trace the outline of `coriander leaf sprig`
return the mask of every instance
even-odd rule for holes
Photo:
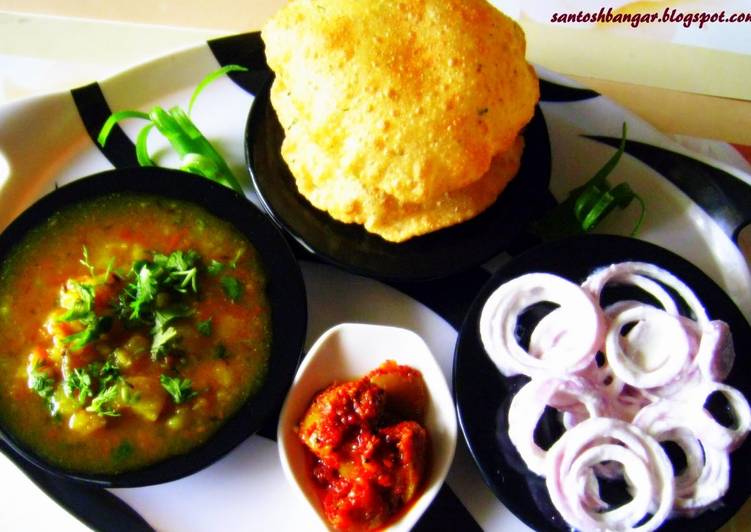
[[[205,77],[197,86],[190,99],[187,113],[176,105],[168,111],[157,105],[148,113],[135,110],[126,110],[113,113],[104,124],[96,140],[100,145],[104,146],[113,128],[121,121],[135,118],[150,121],[140,130],[136,140],[136,155],[140,166],[156,166],[148,153],[147,143],[150,132],[155,128],[167,139],[173,148],[181,156],[182,170],[203,176],[237,191],[243,193],[242,187],[223,158],[190,119],[189,115],[198,96],[206,86],[218,78],[230,72],[246,72],[247,68],[237,65],[227,65]]]
[[[190,379],[182,379],[179,377],[171,377],[165,374],[160,374],[160,382],[162,386],[172,397],[176,405],[185,402],[198,395],[192,388],[192,383]]]
[[[28,374],[28,387],[39,395],[44,400],[51,412],[56,412],[56,406],[53,401],[53,397],[55,390],[55,380],[43,367],[42,362],[37,362],[30,370]]]

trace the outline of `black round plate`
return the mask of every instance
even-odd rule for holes
[[[307,325],[306,295],[300,269],[284,237],[268,218],[241,195],[227,188],[191,174],[154,167],[113,170],[82,179],[60,188],[44,197],[19,216],[0,236],[0,263],[29,230],[47,220],[54,212],[73,204],[113,193],[136,193],[153,195],[192,202],[231,224],[247,237],[259,253],[267,278],[267,291],[272,313],[272,341],[268,374],[261,390],[253,396],[204,444],[185,454],[172,457],[146,468],[115,475],[83,474],[51,466],[0,427],[0,437],[20,456],[46,471],[68,479],[109,487],[134,487],[161,483],[184,477],[213,463],[258,430],[269,417],[277,413],[292,381],[302,351]]]
[[[551,206],[552,198],[548,190],[550,175],[550,148],[547,128],[539,108],[524,132],[526,145],[519,173],[493,205],[479,216],[460,224],[398,244],[389,242],[355,224],[345,224],[335,220],[326,213],[314,207],[298,192],[295,181],[280,153],[284,133],[269,99],[270,83],[256,95],[246,126],[246,159],[260,200],[273,219],[304,247],[323,260],[355,273],[392,281],[428,280],[447,276],[484,262],[508,247],[534,217]]]
[[[751,329],[739,310],[719,286],[692,264],[671,252],[651,244],[630,238],[599,235],[589,235],[542,245],[515,258],[494,275],[482,289],[472,305],[461,329],[454,357],[453,384],[460,425],[469,447],[485,481],[497,497],[518,517],[535,530],[570,530],[552,504],[543,479],[529,471],[508,438],[507,413],[512,396],[529,380],[525,376],[504,377],[486,354],[479,336],[479,317],[486,300],[497,287],[509,280],[529,272],[549,272],[580,283],[596,268],[618,262],[631,260],[649,262],[671,271],[691,287],[705,306],[711,319],[720,319],[729,323],[738,356],[727,383],[741,390],[747,398],[751,398],[751,358],[745,355],[751,350]],[[660,530],[668,531],[691,530],[715,530],[734,515],[751,494],[751,442],[747,441],[731,455],[731,485],[718,508],[707,511],[692,519],[678,518],[666,521]]]

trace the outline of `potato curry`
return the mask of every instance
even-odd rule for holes
[[[258,255],[246,238],[230,225],[195,205],[157,197],[117,194],[70,206],[30,232],[0,267],[0,424],[23,444],[52,464],[74,471],[111,474],[138,468],[189,450],[203,442],[260,387],[266,375],[270,344],[270,311],[265,292],[265,279]]]

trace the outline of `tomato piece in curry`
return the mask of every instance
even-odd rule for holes
[[[258,254],[248,240],[230,224],[191,203],[149,196],[115,194],[65,208],[26,235],[0,267],[0,421],[4,429],[48,462],[75,472],[113,474],[139,468],[187,451],[207,440],[264,382],[270,349],[270,309],[265,290],[265,277]]]
[[[381,528],[392,522],[415,501],[423,486],[427,468],[429,443],[428,434],[422,423],[427,403],[427,391],[420,371],[388,361],[359,380],[332,385],[316,395],[297,428],[297,434],[307,449],[311,474],[315,481],[326,518],[333,527],[339,530],[369,530]]]

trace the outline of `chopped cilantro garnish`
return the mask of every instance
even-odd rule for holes
[[[180,251],[176,251],[168,256],[158,254],[154,255],[154,263],[162,268],[166,274],[166,279],[163,280],[164,284],[170,286],[175,290],[181,293],[186,293],[189,286],[195,294],[197,291],[197,260],[200,256],[193,250],[186,252]]]
[[[51,403],[55,388],[55,381],[53,377],[41,369],[41,364],[36,364],[34,368],[29,372],[28,387],[42,397],[51,409],[53,408]]]
[[[182,379],[179,377],[173,377],[163,374],[160,377],[160,382],[162,386],[172,397],[176,404],[181,404],[198,395],[192,388],[192,383],[190,379]]]
[[[218,359],[226,359],[228,355],[226,347],[222,344],[218,344],[214,347],[213,354],[213,358]]]
[[[66,322],[78,322],[83,325],[83,329],[64,338],[64,342],[69,344],[73,350],[79,350],[97,339],[111,327],[112,322],[110,316],[99,316],[94,312],[95,289],[93,285],[83,283],[73,280],[68,280],[68,292],[72,302],[66,313],[59,317],[57,321]]]
[[[177,308],[157,310],[154,314],[154,325],[152,329],[153,338],[152,342],[151,351],[152,358],[155,359],[164,355],[178,337],[178,333],[176,329],[170,325],[174,320],[192,315],[192,311],[185,307],[177,307]]]
[[[149,322],[155,311],[157,296],[160,292],[184,294],[190,291],[196,293],[198,289],[198,263],[200,256],[193,250],[185,252],[177,251],[169,255],[154,254],[153,261],[140,261],[135,264],[130,274],[133,279],[124,289],[116,306],[119,314],[132,321]]]
[[[92,400],[91,404],[85,410],[89,412],[95,413],[101,416],[116,417],[120,416],[120,414],[117,410],[114,401],[118,395],[118,385],[112,385],[101,390]]]
[[[157,310],[154,314],[155,329],[163,329],[176,319],[188,317],[192,315],[193,311],[186,307],[182,306],[178,307]]]
[[[158,282],[155,270],[154,265],[149,263],[143,263],[136,272],[136,277],[135,282],[129,287],[135,289],[134,292],[133,300],[130,304],[131,312],[130,319],[141,319],[142,315],[143,307],[152,303],[156,297],[158,290]]]
[[[85,404],[86,400],[93,395],[92,388],[92,378],[88,371],[84,368],[75,368],[64,382],[64,390],[67,396],[73,396],[74,392],[78,390],[78,401],[81,405]]]
[[[110,361],[106,361],[98,370],[99,383],[102,388],[107,386],[114,381],[120,376],[120,372],[116,365]]]
[[[230,300],[234,302],[238,301],[242,294],[243,287],[237,278],[230,276],[224,275],[220,280],[221,285],[223,290],[225,294]]]
[[[207,269],[208,273],[213,276],[217,275],[222,272],[224,268],[224,264],[214,259],[212,259]]]
[[[152,359],[156,359],[161,356],[165,355],[170,343],[176,339],[178,335],[177,330],[173,327],[168,327],[164,329],[155,329],[153,332],[153,338],[151,348]]]
[[[110,413],[105,404],[110,400],[107,394],[116,394],[117,384],[116,382],[120,376],[120,372],[116,365],[107,360],[104,364],[94,362],[83,368],[75,368],[67,377],[63,384],[66,395],[73,397],[75,392],[78,391],[78,403],[83,406],[89,398],[93,397],[92,403],[87,410],[95,412],[101,415],[119,415]],[[112,387],[115,391],[109,391]],[[100,390],[95,394],[94,390]]]
[[[113,461],[117,462],[121,462],[126,460],[132,456],[135,450],[133,446],[129,441],[125,440],[112,450],[112,457]]]
[[[98,339],[101,335],[109,330],[112,324],[112,319],[108,316],[98,317],[93,311],[90,315],[79,320],[85,327],[82,331],[72,334],[64,338],[63,341],[69,344],[73,350],[79,350]]]
[[[58,318],[58,321],[67,322],[84,319],[88,317],[92,313],[95,299],[95,290],[94,286],[73,280],[69,280],[67,286],[72,298],[73,302],[67,312]]]
[[[200,334],[207,337],[211,336],[212,330],[212,317],[210,317],[206,320],[197,323],[196,328]]]

